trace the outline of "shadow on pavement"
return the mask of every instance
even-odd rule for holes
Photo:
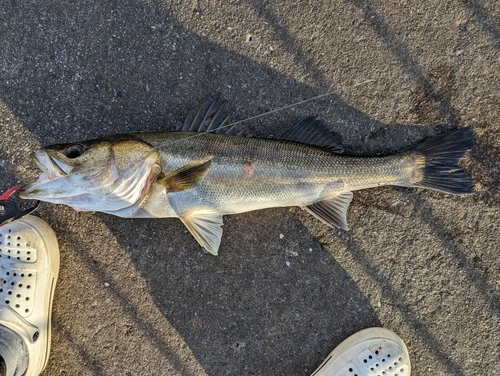
[[[173,220],[126,220],[100,215],[149,285],[149,292],[155,304],[187,344],[207,374],[301,374],[313,371],[334,345],[361,328],[380,325],[372,308],[351,278],[328,253],[323,251],[300,223],[283,209],[227,218],[220,257],[205,255],[180,222]],[[315,90],[240,55],[233,53],[187,31],[159,6],[130,2],[118,10],[105,3],[96,8],[82,4],[74,8],[42,5],[34,15],[28,6],[13,3],[2,16],[33,21],[27,30],[12,30],[3,36],[6,44],[20,46],[3,54],[2,63],[7,69],[0,83],[2,100],[41,144],[47,144],[127,132],[165,130],[173,127],[207,93],[221,92],[232,101],[248,107],[247,115],[263,110],[261,97],[247,96],[259,87],[267,87],[271,97],[280,98],[286,89],[288,99],[303,98],[317,94]],[[66,254],[63,264],[70,268],[85,267],[102,284],[111,279],[109,269],[95,259],[92,240],[84,240],[72,230],[72,223],[59,218],[51,221],[62,238],[63,248],[78,251],[70,260]],[[88,371],[106,375],[108,367],[80,337],[72,334],[72,326],[65,311],[73,308],[60,306],[55,300],[54,335],[64,338],[64,345],[73,347]],[[129,297],[118,287],[114,287],[111,294],[127,313],[133,323],[174,367],[181,375],[190,373],[167,341],[157,334],[153,325],[140,319],[140,308],[129,303]],[[323,102],[323,107],[333,105],[340,109],[337,115],[357,123],[374,122],[363,114],[351,108],[334,95]],[[296,122],[302,115],[280,114],[253,125],[258,133],[270,133],[262,124],[291,119]],[[63,272],[66,279],[59,282],[68,285],[83,283],[72,273]],[[57,353],[59,343],[53,343],[52,352]],[[225,82],[230,82],[235,91],[229,91]],[[280,241],[279,232],[285,233],[285,241]],[[39,15],[45,17],[44,22],[38,22]],[[216,75],[209,67],[217,67]],[[110,258],[115,250],[109,248]]]
[[[228,100],[240,119],[317,95],[329,85],[319,72],[315,72],[316,87],[308,86],[242,55],[233,52],[187,30],[160,3],[147,4],[130,0],[117,7],[113,4],[41,4],[36,7],[13,2],[0,13],[12,25],[18,22],[20,29],[10,28],[3,32],[0,62],[5,67],[0,80],[0,98],[41,144],[74,141],[112,134],[171,129],[209,93],[219,93]],[[180,222],[173,219],[147,220],[127,220],[98,214],[145,280],[154,304],[187,344],[207,374],[299,375],[310,373],[333,347],[349,335],[365,327],[380,325],[377,315],[352,278],[316,240],[295,216],[284,208],[226,217],[219,258],[205,254]],[[396,40],[385,23],[366,2],[353,0],[391,51],[402,61],[426,94],[438,102],[441,115],[449,124],[429,127],[380,123],[345,103],[336,95],[318,101],[313,107],[320,112],[335,107],[335,118],[352,125],[348,137],[363,136],[347,149],[358,154],[393,151],[408,145],[416,136],[425,137],[444,127],[455,126],[459,123],[445,93],[435,87],[403,45]],[[154,326],[140,318],[139,310],[119,287],[113,287],[113,295],[137,326],[180,374],[189,374],[173,347],[157,334]],[[72,223],[60,217],[57,221],[67,248],[83,250],[65,265],[82,262],[104,284],[113,269],[92,260],[91,244],[72,234]],[[260,135],[278,134],[310,111],[300,106],[284,113],[274,114],[248,124]],[[71,336],[71,325],[64,321],[68,316],[55,314],[54,330],[65,336],[95,374],[107,374],[106,365],[94,360],[90,346]],[[438,345],[433,336],[417,318],[410,306],[401,309],[412,323],[418,335],[430,341],[431,350],[450,372],[460,369]],[[374,270],[354,243],[348,248],[364,270]],[[286,43],[294,43],[286,30],[275,25],[278,35]],[[478,274],[470,276],[480,289],[488,287]],[[312,62],[301,54],[298,61],[312,70]],[[471,2],[477,15],[485,17],[477,2]],[[271,12],[264,11],[268,23],[277,24]],[[449,238],[445,229],[436,233],[439,238]],[[60,283],[68,285],[81,283],[67,278]],[[389,281],[381,281],[387,284],[387,293],[394,296]],[[461,261],[464,256],[459,248],[454,256]],[[333,123],[333,130],[340,132],[346,129]],[[55,301],[56,312],[66,310]],[[431,227],[441,226],[430,216]],[[492,25],[489,31],[497,36],[498,30]],[[7,158],[8,150],[2,150],[2,158]],[[492,307],[498,311],[498,298]],[[55,342],[53,352],[59,351]]]

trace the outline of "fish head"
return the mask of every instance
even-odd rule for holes
[[[101,139],[76,143],[52,145],[39,150],[32,154],[33,159],[42,172],[37,181],[24,187],[20,192],[20,198],[35,199],[55,203],[67,204],[78,210],[89,211],[112,211],[119,210],[134,204],[139,198],[144,196],[144,190],[148,188],[152,179],[158,175],[159,171],[153,168],[158,161],[158,151],[148,144],[139,140],[132,139],[124,139],[119,137],[115,139]]]

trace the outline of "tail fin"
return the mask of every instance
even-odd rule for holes
[[[438,135],[411,148],[409,150],[414,152],[421,153],[425,158],[425,163],[422,180],[413,184],[414,186],[441,191],[447,193],[459,195],[468,194],[474,192],[474,183],[471,176],[466,172],[459,168],[458,163],[467,150],[471,149],[473,145],[473,131],[469,128],[463,128]]]

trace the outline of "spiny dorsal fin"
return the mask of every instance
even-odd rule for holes
[[[158,180],[159,183],[164,185],[168,193],[169,192],[177,192],[191,189],[199,183],[207,173],[211,163],[213,156],[211,156],[192,162],[178,169]]]
[[[305,207],[304,209],[329,226],[343,229],[347,231],[348,228],[346,216],[348,208],[353,196],[352,192],[343,192],[343,193]]]
[[[317,146],[325,149],[331,152],[338,153],[343,153],[344,149],[342,143],[332,131],[326,127],[326,125],[319,119],[314,116],[310,116],[303,119],[298,123],[277,137],[279,139]]]
[[[184,214],[179,217],[201,246],[213,255],[217,255],[222,235],[222,229],[221,227],[223,223],[222,215],[213,209],[209,208],[205,208],[201,209],[198,209]]]
[[[195,116],[194,111],[190,111],[184,123],[179,125],[175,130],[180,131],[209,132],[224,134],[227,134],[231,127],[225,127],[229,120],[231,113],[226,107],[224,103],[217,96],[215,100],[209,95],[198,111]]]

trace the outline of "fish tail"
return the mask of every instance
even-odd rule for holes
[[[412,147],[409,150],[417,153],[424,157],[424,162],[421,167],[420,176],[420,180],[411,182],[411,186],[436,190],[447,193],[459,195],[469,194],[474,192],[474,182],[471,176],[459,167],[458,163],[467,151],[473,147],[473,132],[471,128],[463,128],[438,135]]]

